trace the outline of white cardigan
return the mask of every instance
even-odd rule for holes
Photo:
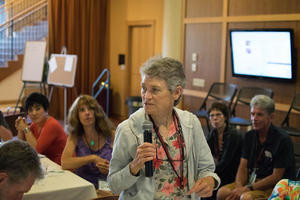
[[[109,170],[108,181],[109,186],[113,193],[121,193],[119,199],[134,200],[153,200],[155,192],[155,183],[154,179],[145,177],[145,173],[144,168],[140,170],[139,176],[134,176],[130,173],[129,164],[135,157],[137,146],[143,143],[143,134],[142,125],[145,120],[145,112],[143,108],[140,108],[137,112],[133,113],[129,118],[121,123],[117,128],[113,149],[112,157]],[[186,151],[187,155],[186,158],[188,161],[188,180],[189,188],[191,189],[196,181],[201,177],[212,176],[218,183],[216,188],[218,188],[220,184],[220,180],[216,173],[214,173],[215,169],[215,165],[210,150],[208,146],[199,120],[196,116],[189,112],[174,108],[178,115],[181,124],[186,147]],[[196,194],[192,194],[192,200],[199,200],[200,198]]]

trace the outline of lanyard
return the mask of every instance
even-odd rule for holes
[[[263,152],[264,152],[264,147],[262,147],[261,151],[260,151],[258,156],[254,164],[254,168],[257,168],[257,165],[260,160],[261,160]]]
[[[256,174],[258,169],[257,166],[259,161],[261,160],[263,152],[264,152],[265,147],[264,144],[261,148],[260,152],[259,152],[257,157],[254,163],[254,167],[252,172],[251,173],[249,180],[249,184],[253,184],[255,182],[257,174],[256,176]],[[259,150],[258,149],[257,146],[258,148],[258,141],[256,141],[255,146],[255,151]]]
[[[174,110],[173,109],[173,113],[172,113],[175,126],[177,135],[177,139],[180,146],[180,175],[178,174],[172,161],[173,160],[170,155],[167,147],[160,133],[159,132],[158,128],[155,124],[151,116],[149,116],[149,117],[152,122],[153,123],[155,132],[161,143],[168,159],[168,161],[172,167],[173,170],[180,181],[180,188],[182,189],[184,188],[183,173],[184,152],[184,139],[182,133],[182,128],[178,117]]]
[[[261,160],[262,156],[263,153],[265,149],[265,145],[262,146],[257,158],[256,159],[254,164],[254,168],[257,168],[257,165],[260,160]],[[259,141],[256,140],[256,146],[255,144],[256,148],[256,152],[258,149],[258,145]]]

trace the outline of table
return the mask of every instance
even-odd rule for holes
[[[24,194],[23,200],[54,200],[52,199],[59,200],[89,200],[97,198],[96,190],[93,184],[71,172],[66,170],[62,170],[61,167],[44,156],[41,156],[41,161],[42,165],[45,170],[45,178],[41,180],[35,182],[30,191]]]
[[[116,195],[111,192],[112,191],[101,190],[97,190],[97,194],[98,198],[95,200],[103,200],[101,199],[106,200],[117,200],[119,197],[119,195]]]
[[[118,199],[119,195],[117,195],[113,194],[110,190],[107,182],[103,180],[99,180],[98,185],[99,183],[99,189],[97,191],[97,198],[98,196],[97,200],[114,200]]]

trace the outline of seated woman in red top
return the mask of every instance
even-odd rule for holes
[[[32,122],[29,126],[24,118],[20,117],[15,121],[15,126],[18,131],[18,139],[24,140],[28,142],[37,152],[46,156],[53,161],[60,165],[61,158],[62,152],[65,146],[67,138],[66,134],[63,128],[57,120],[50,116],[49,116],[47,111],[49,106],[48,99],[43,95],[39,93],[31,93],[27,98],[25,102],[25,110],[28,114]]]

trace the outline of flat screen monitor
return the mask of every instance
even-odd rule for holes
[[[280,80],[293,82],[295,81],[296,69],[294,46],[294,35],[292,29],[266,29],[244,30],[236,30],[232,29],[230,32],[230,38],[232,65],[232,77],[245,77],[267,79]]]

